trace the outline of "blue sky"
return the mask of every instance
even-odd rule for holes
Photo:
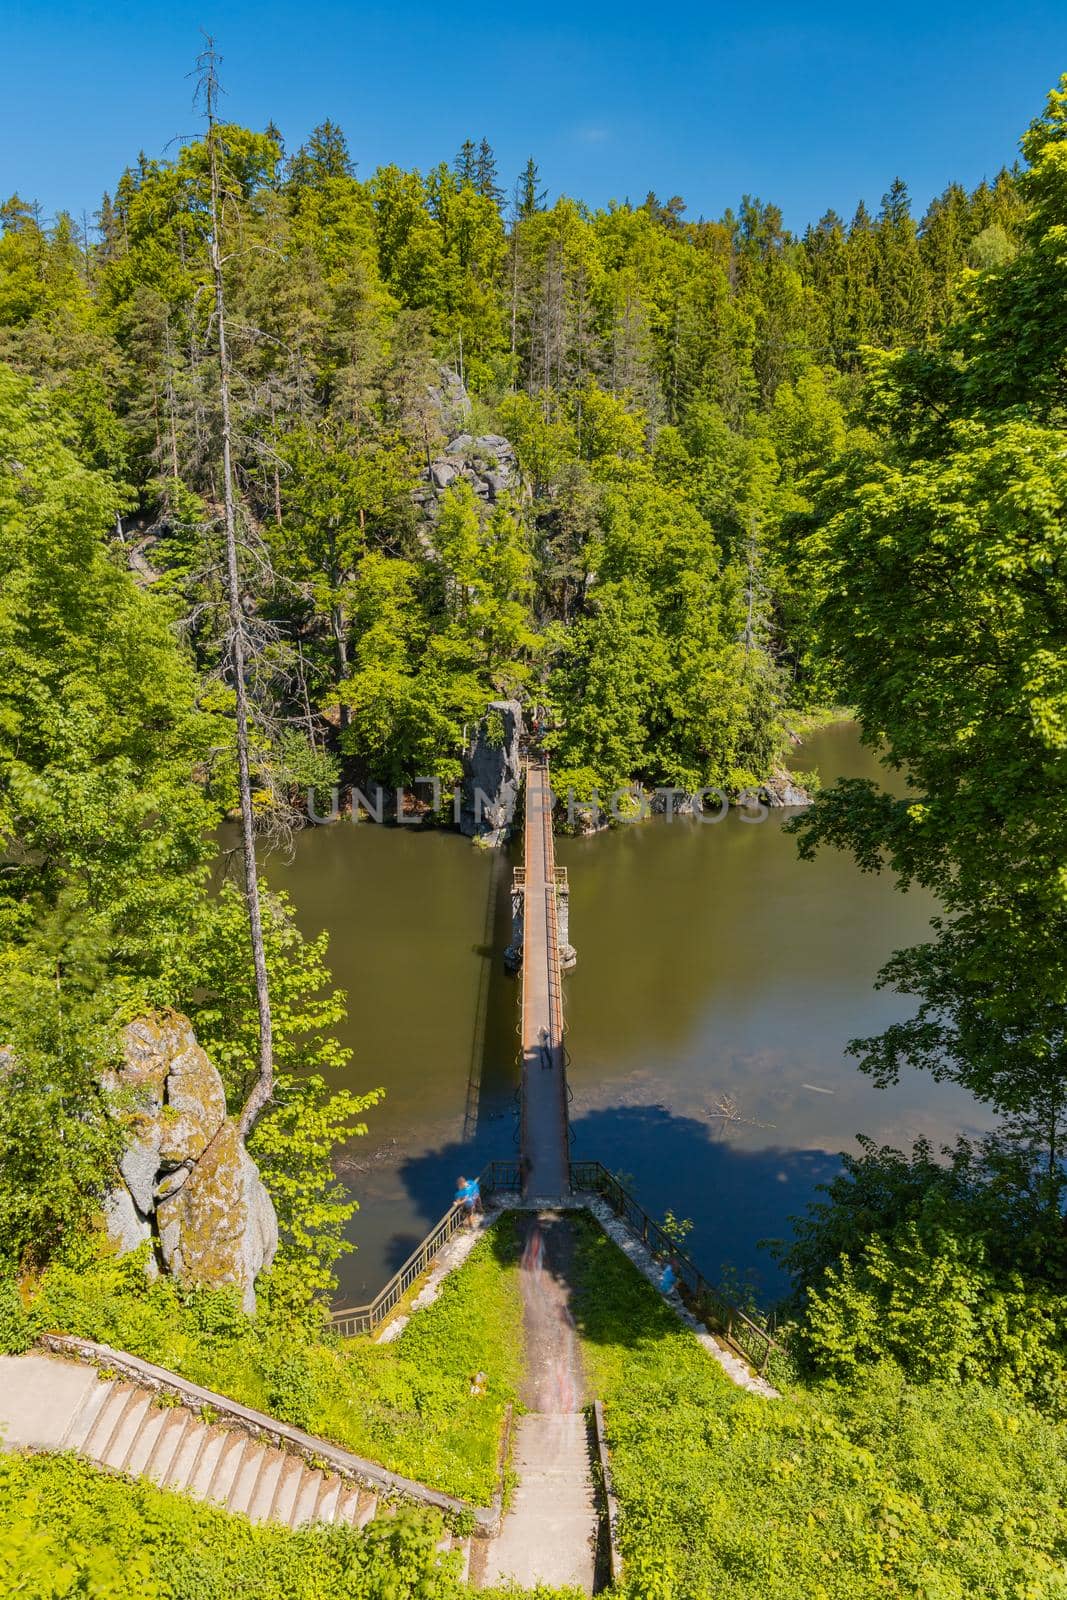
[[[277,0],[176,0],[171,4],[9,2],[4,23],[5,91],[0,106],[0,190],[39,200],[45,212],[95,210],[102,192],[142,147],[152,156],[196,129],[188,75],[205,27],[215,33],[222,56],[226,116],[260,128],[273,117],[292,149],[326,116],[342,123],[363,177],[386,160],[425,168],[452,155],[465,136],[489,136],[509,186],[528,154],[535,154],[551,196],[565,191],[595,203],[681,193],[692,217],[718,215],[745,191],[782,205],[787,224],[798,229],[831,206],[849,217],[861,195],[874,207],[896,174],[906,178],[918,210],[953,177],[971,186],[1015,157],[1019,136],[1067,65],[1067,4],[1062,0],[930,0],[925,3],[762,3],[650,4],[513,0],[488,8],[414,0],[394,3],[280,5]]]

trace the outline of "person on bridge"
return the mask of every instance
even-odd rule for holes
[[[461,1174],[457,1181],[457,1189],[453,1203],[462,1205],[468,1225],[471,1229],[475,1226],[476,1216],[482,1209],[479,1180],[475,1178],[468,1180]]]

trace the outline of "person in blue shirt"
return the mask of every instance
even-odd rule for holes
[[[669,1260],[664,1267],[660,1281],[660,1290],[665,1294],[670,1294],[676,1287],[678,1280],[674,1262]]]
[[[478,1178],[468,1180],[461,1174],[457,1181],[457,1189],[453,1204],[462,1204],[469,1228],[474,1227],[477,1213],[481,1210],[480,1185]]]

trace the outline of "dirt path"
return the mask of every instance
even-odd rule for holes
[[[523,1585],[578,1586],[591,1594],[595,1575],[597,1516],[586,1421],[582,1411],[585,1395],[580,1356],[570,1307],[569,1272],[575,1242],[569,1221],[558,1213],[542,1212],[528,1217],[521,1275],[527,1367],[522,1399],[529,1411],[517,1421],[513,1464],[520,1480],[500,1535],[490,1546],[486,1583],[513,1579]]]

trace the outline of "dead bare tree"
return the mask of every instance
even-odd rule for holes
[[[231,373],[226,334],[226,309],[220,229],[222,205],[217,107],[219,91],[218,56],[210,36],[197,61],[198,90],[206,115],[209,182],[209,251],[214,293],[222,440],[222,474],[225,550],[225,587],[229,621],[226,646],[236,700],[236,741],[245,902],[247,907],[255,980],[259,1030],[258,1073],[238,1118],[238,1135],[246,1141],[274,1091],[274,1067],[272,1018],[255,853],[255,826],[252,796],[249,745],[250,708],[246,683],[246,622],[242,602],[238,556],[237,513],[232,460]]]

